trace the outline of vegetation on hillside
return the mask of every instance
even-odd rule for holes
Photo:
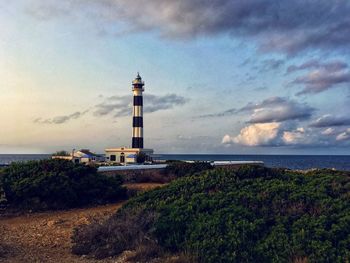
[[[121,187],[122,182],[122,178],[118,176],[112,177],[108,177],[98,173],[96,168],[63,160],[41,160],[39,161],[32,161],[21,163],[13,163],[1,171],[0,178],[0,188],[2,188],[6,202],[12,207],[34,210],[55,209],[62,209],[109,202],[115,201],[125,196],[125,189]]]
[[[88,225],[76,230],[73,236],[73,252],[77,254],[87,254],[100,258],[118,254],[124,250],[135,249],[139,247],[150,246],[150,251],[165,251],[174,253],[185,252],[195,256],[199,262],[336,262],[350,262],[350,173],[329,170],[319,170],[306,173],[257,167],[243,167],[237,170],[215,169],[175,180],[166,187],[147,192],[132,199],[119,211],[107,221]]]
[[[129,183],[142,183],[146,182],[161,183],[169,183],[177,178],[185,176],[187,174],[192,174],[207,170],[213,169],[212,164],[205,162],[199,162],[189,163],[178,161],[173,161],[168,163],[166,169],[159,171],[152,170],[154,171],[141,172],[136,170],[135,172],[131,172],[123,176],[123,181]]]
[[[192,175],[199,172],[207,170],[213,169],[213,167],[210,163],[206,162],[195,162],[191,163],[178,161],[171,161],[170,163],[169,161],[165,171],[166,176],[167,175],[171,175],[175,177],[176,178],[182,177],[186,175]]]

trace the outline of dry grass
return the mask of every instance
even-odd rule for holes
[[[71,251],[75,254],[80,255],[88,255],[98,259],[105,258],[118,255],[126,250],[134,250],[142,244],[148,243],[150,239],[149,234],[149,230],[157,216],[154,213],[146,212],[141,209],[135,210],[124,210],[117,216],[113,216],[104,222],[94,222],[88,225],[83,225],[76,228],[72,237],[73,246]]]
[[[308,258],[306,257],[295,257],[292,262],[295,263],[308,263]]]
[[[71,235],[74,228],[80,225],[88,224],[95,221],[105,220],[113,214],[122,206],[124,202],[119,203],[99,206],[59,211],[49,211],[40,213],[18,214],[5,213],[6,216],[0,215],[0,262],[14,263],[23,262],[67,262],[72,263],[79,262],[97,262],[101,263],[110,262],[116,262],[115,259],[96,260],[71,254]],[[147,186],[138,185],[139,188],[151,189],[152,187],[147,184]]]
[[[163,249],[153,242],[151,240],[150,242],[143,244],[142,244],[136,248],[133,254],[128,257],[127,256],[127,261],[131,262],[135,262],[146,263],[150,261],[161,257],[165,254],[164,253]]]
[[[122,186],[124,186],[128,189],[131,190],[142,191],[140,192],[151,190],[158,187],[166,186],[168,184],[162,183],[127,183]]]

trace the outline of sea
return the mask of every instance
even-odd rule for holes
[[[275,167],[302,170],[317,168],[327,168],[350,171],[350,155],[234,155],[212,154],[155,154],[154,159],[163,160],[206,161],[263,161],[266,167]],[[37,160],[50,158],[51,155],[45,154],[0,154],[0,165],[7,165],[13,162],[20,162],[32,160]]]

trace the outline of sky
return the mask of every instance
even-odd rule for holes
[[[284,154],[349,154],[350,144],[350,2],[346,0],[169,0],[16,0],[10,1],[0,0],[0,153],[51,153],[55,151],[88,148],[101,154],[105,148],[131,146],[132,82],[138,71],[145,82],[144,103],[144,133],[145,147],[154,149],[156,153]]]

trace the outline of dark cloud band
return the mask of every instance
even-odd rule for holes
[[[331,127],[344,126],[350,125],[350,117],[343,117],[328,115],[324,115],[312,123],[311,122],[310,127],[321,128]]]
[[[43,124],[62,124],[67,122],[71,120],[78,119],[86,114],[89,110],[88,110],[81,112],[77,112],[67,115],[58,116],[51,118],[46,119],[40,118],[35,119],[34,122],[34,123]]]
[[[132,96],[113,96],[106,99],[100,104],[96,105],[94,113],[95,116],[101,116],[109,114],[114,114],[115,117],[127,116],[131,115],[132,103]],[[183,105],[187,103],[188,99],[182,96],[174,94],[170,94],[161,96],[149,94],[145,94],[144,99],[146,102],[143,108],[144,113],[151,113],[156,112],[162,110],[166,110],[174,108],[174,107]],[[142,100],[136,99],[136,105],[142,104]]]
[[[263,51],[280,51],[286,53],[294,53],[309,49],[331,50],[338,49],[349,49],[350,37],[350,2],[346,0],[331,1],[327,0],[296,0],[290,1],[284,0],[276,2],[275,0],[219,0],[215,1],[201,0],[142,0],[124,1],[120,0],[88,1],[65,0],[59,1],[50,0],[46,1],[31,0],[30,12],[41,19],[46,19],[51,17],[84,12],[94,18],[100,27],[106,30],[113,24],[128,24],[129,30],[150,31],[155,31],[168,38],[179,39],[210,35],[227,34],[237,38],[246,37],[256,40]]]

